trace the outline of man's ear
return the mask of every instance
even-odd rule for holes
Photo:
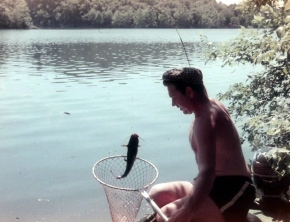
[[[186,87],[186,91],[185,91],[187,96],[189,96],[189,98],[193,98],[195,94],[195,91],[190,87]]]

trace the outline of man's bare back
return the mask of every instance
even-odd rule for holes
[[[196,132],[200,131],[199,127],[201,123],[210,117],[211,124],[215,127],[215,137],[216,144],[215,146],[216,158],[215,175],[220,176],[234,175],[238,175],[250,177],[250,173],[245,160],[242,152],[241,145],[238,133],[232,121],[228,112],[222,103],[214,99],[211,99],[206,107],[206,111],[201,112],[199,115],[196,115],[192,125],[189,138],[192,148],[197,156],[198,148],[196,145]]]

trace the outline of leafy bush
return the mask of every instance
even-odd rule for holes
[[[290,149],[290,68],[290,19],[289,15],[290,5],[290,0],[285,4],[280,1],[270,1],[256,2],[252,0],[247,0],[240,6],[246,14],[249,5],[254,5],[257,12],[252,23],[260,27],[268,26],[268,29],[248,30],[243,27],[240,36],[233,40],[217,47],[209,44],[204,56],[209,60],[223,59],[224,65],[241,64],[249,63],[253,65],[258,65],[262,67],[262,71],[252,75],[248,75],[247,81],[242,83],[237,83],[231,86],[227,92],[219,95],[219,99],[224,99],[230,102],[229,108],[232,114],[238,121],[242,121],[242,141],[247,140],[250,144],[253,150],[266,146],[273,146],[279,148],[283,148]],[[203,42],[208,41],[203,36]]]

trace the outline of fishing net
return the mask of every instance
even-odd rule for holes
[[[95,164],[93,168],[93,174],[96,179],[101,183],[104,189],[106,195],[110,210],[112,219],[113,222],[135,222],[143,197],[140,193],[140,190],[146,190],[149,186],[155,182],[158,176],[158,171],[156,167],[151,163],[143,159],[137,158],[136,159],[132,168],[129,174],[124,178],[120,179],[116,179],[116,175],[122,175],[126,168],[126,156],[113,156],[102,159]]]

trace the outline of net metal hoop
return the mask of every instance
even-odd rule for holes
[[[130,188],[125,188],[117,186],[114,186],[103,181],[96,175],[95,170],[102,162],[108,160],[108,159],[121,158],[125,158],[128,156],[118,155],[116,156],[110,156],[102,159],[95,163],[92,169],[92,171],[93,175],[98,182],[105,186],[115,189],[119,190],[132,191],[137,191],[141,190],[141,188],[137,188],[136,189]],[[155,172],[155,178],[152,179],[152,181],[145,185],[142,189],[145,189],[149,187],[151,185],[157,180],[159,173],[156,167],[150,162],[146,160],[136,157],[135,163],[136,161],[140,161],[147,164],[151,167],[152,167]],[[134,169],[134,164],[133,167]],[[107,172],[110,173],[112,172]]]

